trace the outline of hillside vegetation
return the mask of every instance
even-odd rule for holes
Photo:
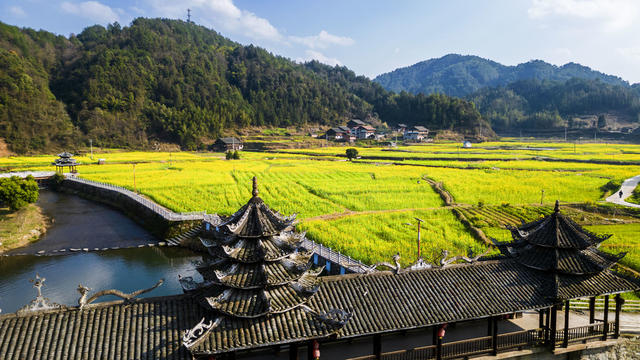
[[[463,97],[486,87],[504,86],[516,81],[529,79],[565,81],[572,78],[597,79],[604,83],[613,85],[630,86],[627,82],[618,77],[605,74],[575,63],[569,63],[559,67],[540,60],[534,60],[514,66],[506,66],[496,62],[476,56],[466,56],[455,54],[449,54],[439,58],[423,61],[407,67],[397,69],[391,72],[380,75],[373,80],[385,88],[396,92],[405,91],[416,94],[442,93],[451,96]]]
[[[354,117],[378,116],[391,126],[399,122],[425,125],[431,128],[458,130],[474,136],[476,129],[489,128],[487,123],[468,101],[441,96],[429,97],[390,93],[377,84],[344,68],[333,68],[317,63],[299,64],[254,46],[242,46],[204,27],[178,20],[137,18],[127,28],[115,23],[106,28],[98,25],[87,28],[80,34],[66,38],[49,33],[0,24],[0,138],[4,138],[14,152],[40,151],[54,147],[63,147],[92,139],[96,145],[111,147],[144,147],[155,141],[178,143],[184,148],[195,149],[226,132],[249,126],[273,126],[336,125]],[[493,134],[489,129],[482,134]]]

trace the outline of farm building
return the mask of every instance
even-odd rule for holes
[[[356,138],[361,139],[365,139],[374,138],[375,136],[375,128],[369,125],[361,125],[352,129],[352,134],[356,136]]]
[[[403,135],[403,139],[407,141],[421,142],[425,140],[427,138],[429,131],[428,129],[422,126],[414,126],[410,128],[409,128],[405,131]]]
[[[214,144],[214,147],[216,151],[224,152],[229,151],[242,150],[243,146],[242,142],[236,138],[232,137],[227,137],[223,138],[218,138]]]
[[[463,148],[470,148],[472,147],[472,143],[469,141],[464,141],[463,144]]]
[[[407,125],[405,124],[398,124],[394,129],[395,133],[396,132],[404,133],[407,129]]]
[[[357,119],[353,119],[349,121],[346,126],[351,129],[353,129],[359,126],[369,125],[367,123],[361,120]]]
[[[615,265],[624,255],[609,255],[597,249],[608,237],[590,233],[561,213],[557,202],[553,213],[539,220],[511,229],[514,241],[510,243],[495,242],[501,253],[486,260],[478,256],[455,265],[445,254],[437,266],[419,261],[406,269],[389,263],[383,272],[375,266],[367,267],[365,273],[318,277],[323,267],[313,267],[318,255],[301,247],[306,235],[295,230],[296,216],[284,216],[270,209],[259,196],[257,183],[254,177],[252,198],[230,218],[211,216],[206,219],[200,234],[201,243],[212,256],[195,265],[203,282],[187,277],[179,279],[185,294],[108,302],[71,307],[52,304],[45,308],[23,308],[18,313],[0,315],[0,358],[27,358],[218,359],[301,359],[368,359],[450,359],[520,350],[562,347],[571,352],[570,346],[605,346],[606,340],[619,338],[620,330],[621,293],[640,290],[640,279],[615,271]],[[589,325],[569,327],[570,299],[589,298]],[[528,328],[507,327],[507,317],[526,311],[537,312],[539,321]],[[596,320],[595,296],[603,296],[605,310]],[[609,318],[609,298],[615,295],[613,320]],[[564,324],[558,322],[558,312],[564,312]]]

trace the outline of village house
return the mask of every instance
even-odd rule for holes
[[[396,132],[402,133],[404,134],[407,129],[407,125],[405,124],[398,124],[394,130]]]
[[[419,142],[425,141],[428,135],[429,131],[428,129],[422,126],[413,126],[413,127],[406,129],[406,130],[403,135],[403,139],[406,140],[410,141]]]
[[[375,136],[375,128],[369,125],[361,125],[352,129],[352,134],[358,139],[365,139],[374,138]]]
[[[339,126],[341,127],[335,127],[330,129],[326,132],[325,137],[327,140],[342,141],[351,141],[352,136],[350,130],[344,126]]]
[[[232,137],[226,137],[224,138],[220,138],[215,141],[213,148],[217,151],[223,152],[230,151],[243,150],[243,145],[241,141],[236,138]]]
[[[359,126],[368,125],[368,124],[361,120],[357,119],[353,119],[349,121],[346,126],[351,129],[354,129],[358,127]]]

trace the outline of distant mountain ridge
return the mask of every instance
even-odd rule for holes
[[[377,76],[373,81],[382,85],[385,89],[396,92],[406,91],[415,94],[421,93],[425,94],[440,93],[451,96],[464,97],[483,88],[505,86],[511,83],[522,80],[547,80],[564,81],[574,78],[594,80],[599,80],[606,84],[630,87],[629,83],[619,77],[606,74],[576,63],[570,63],[560,66],[553,65],[541,60],[534,60],[514,66],[507,66],[491,60],[471,55],[448,54],[440,58],[431,59],[424,61]]]

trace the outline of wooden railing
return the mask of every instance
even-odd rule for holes
[[[541,329],[535,329],[533,330],[528,330],[510,333],[502,334],[498,334],[498,349],[499,351],[529,347],[538,345],[543,343],[545,338],[545,330]]]
[[[603,336],[603,332],[606,325],[607,329],[607,335],[611,337],[614,333],[615,327],[613,322],[605,323],[600,322],[594,324],[578,327],[568,329],[568,341],[569,343],[601,338]],[[561,344],[564,339],[564,329],[556,331],[556,343]]]
[[[443,343],[440,350],[440,355],[442,360],[464,358],[477,355],[486,355],[494,353],[494,346],[491,335],[467,340]],[[516,349],[520,350],[539,346],[545,344],[547,329],[534,329],[497,335],[496,351],[501,352]],[[613,335],[614,329],[614,322],[605,323],[602,322],[568,329],[568,343],[582,341],[601,339],[606,325],[608,335]],[[384,360],[429,360],[438,358],[438,347],[433,345],[411,349],[382,353],[380,358]],[[555,340],[557,345],[563,344],[564,336],[564,330],[557,330]],[[376,360],[376,355],[368,355],[350,359],[351,360]]]
[[[625,300],[621,310],[624,312],[640,312],[640,300]],[[571,300],[570,303],[571,309],[578,310],[589,310],[589,299],[577,299],[575,300]],[[595,309],[598,311],[602,311],[604,308],[604,298],[597,298],[595,304]],[[612,312],[615,308],[615,298],[611,297],[609,301],[609,308]]]
[[[202,220],[207,213],[204,211],[199,212],[177,213],[172,211],[134,192],[123,187],[111,184],[79,178],[66,174],[65,175],[66,181],[79,183],[119,193],[139,203],[165,219],[171,221]]]

